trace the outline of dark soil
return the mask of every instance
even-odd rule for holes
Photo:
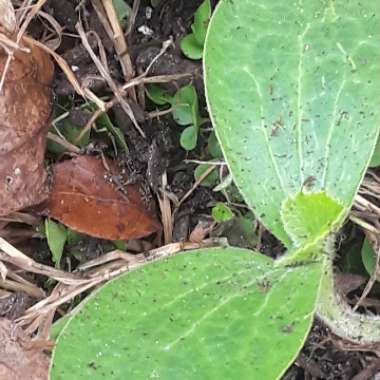
[[[184,159],[207,160],[205,145],[210,133],[211,124],[204,125],[197,148],[189,154],[179,146],[180,129],[170,115],[149,119],[148,112],[156,110],[156,106],[146,99],[145,101],[131,104],[137,119],[147,137],[143,139],[119,105],[114,107],[108,112],[112,122],[123,131],[129,150],[129,154],[120,153],[116,154],[109,140],[97,134],[92,142],[92,154],[102,151],[106,155],[114,158],[129,171],[131,181],[143,181],[152,192],[156,192],[161,184],[161,175],[166,171],[168,175],[168,190],[179,199],[193,186],[195,164],[184,163]],[[141,0],[134,29],[128,38],[131,57],[136,73],[142,73],[161,49],[162,43],[172,37],[175,44],[153,65],[150,75],[159,75],[191,73],[191,78],[169,83],[166,88],[173,91],[189,81],[195,84],[200,99],[202,116],[207,117],[202,79],[202,69],[200,61],[192,61],[184,57],[179,48],[179,39],[189,31],[194,12],[201,2],[200,0],[162,0],[156,8],[150,8],[150,1]],[[380,368],[379,362],[375,354],[345,350],[337,339],[329,334],[325,327],[316,321],[302,352],[283,378],[288,379],[370,379]],[[76,33],[75,25],[78,20],[77,0],[48,0],[43,9],[53,16],[66,29],[59,51],[82,81],[98,72],[87,52],[71,34]],[[191,231],[201,222],[210,220],[210,206],[224,197],[201,185],[182,206],[176,216],[173,237],[175,241],[187,240]],[[113,45],[98,19],[88,0],[81,8],[87,30],[96,30],[106,51],[111,74],[118,84],[123,84],[122,74],[113,49]],[[71,101],[70,120],[79,127],[83,127],[91,115],[79,108],[83,101],[77,96],[63,73],[58,70],[54,84],[57,103],[65,97]],[[64,266],[74,266],[106,251],[106,243],[98,239],[85,240],[79,250],[83,257],[65,258],[62,262]],[[22,294],[17,293],[0,301],[0,315],[12,319],[21,315],[31,301]],[[22,241],[22,247],[29,246],[28,253],[40,262],[52,264],[45,240]],[[282,246],[264,230],[260,242],[260,248],[263,253],[272,255],[282,252]],[[90,89],[100,97],[111,95],[110,90],[103,81],[88,81]],[[37,39],[43,39],[46,25],[40,18],[31,23],[29,30]],[[214,232],[220,236],[228,235],[228,225]],[[150,29],[149,35],[143,35],[141,26]],[[89,41],[96,48],[96,40]],[[50,161],[56,158],[48,157]]]

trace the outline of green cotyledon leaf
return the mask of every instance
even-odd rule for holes
[[[322,265],[318,263],[295,267],[275,267],[272,259],[248,250],[228,247],[204,249],[177,255],[168,259],[149,264],[108,283],[90,296],[62,329],[53,352],[50,380],[118,379],[129,380],[145,380],[149,379],[182,380],[278,379],[294,359],[302,346],[311,326],[318,296]]]
[[[294,196],[305,188],[312,192],[324,192],[341,203],[347,214],[376,144],[380,120],[380,52],[379,45],[380,23],[380,8],[374,0],[351,1],[343,0],[307,1],[221,0],[211,20],[205,44],[204,68],[207,100],[214,127],[235,182],[244,196],[248,204],[269,230],[289,247],[292,243],[281,218],[281,206],[286,199]]]

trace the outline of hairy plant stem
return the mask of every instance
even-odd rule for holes
[[[325,264],[321,286],[319,302],[317,309],[317,316],[331,329],[333,333],[342,338],[356,344],[369,346],[376,346],[380,349],[380,317],[366,314],[361,314],[354,312],[350,306],[343,299],[335,285],[334,276],[334,270],[333,261],[334,257],[332,254],[334,247],[334,236],[328,238],[326,250],[328,254]]]

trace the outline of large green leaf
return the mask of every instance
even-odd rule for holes
[[[228,380],[275,379],[280,377],[302,346],[311,325],[318,293],[322,265],[317,263],[299,267],[275,267],[272,259],[251,251],[234,248],[217,248],[195,251],[148,265],[108,283],[88,299],[63,329],[53,353],[52,380],[80,379],[101,379],[144,380],[154,378],[180,380],[209,379]]]
[[[235,181],[249,205],[269,229],[289,247],[290,240],[281,220],[280,212],[283,201],[302,190],[315,192],[324,191],[332,198],[339,200],[348,211],[374,149],[380,123],[380,51],[379,47],[380,13],[378,2],[371,0],[354,1],[342,0],[302,0],[291,2],[284,0],[222,0],[211,20],[205,46],[205,78],[208,103],[216,132]]]

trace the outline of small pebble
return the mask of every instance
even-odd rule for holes
[[[153,36],[154,33],[152,29],[145,25],[143,25],[137,28],[138,32],[139,32],[146,36]]]
[[[145,16],[147,20],[149,20],[153,17],[152,16],[153,9],[149,6],[148,5],[145,9]]]

